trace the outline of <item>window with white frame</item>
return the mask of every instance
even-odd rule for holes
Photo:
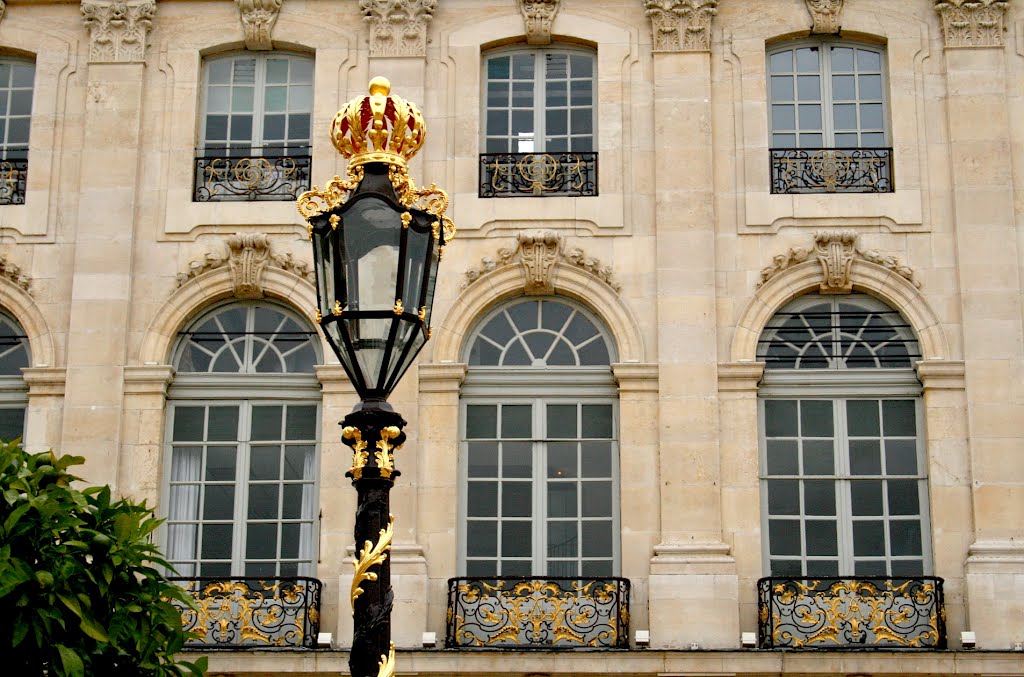
[[[30,366],[30,352],[28,340],[23,329],[12,317],[0,312],[0,440],[8,441],[22,438],[24,434],[24,427],[27,404],[27,387],[22,376],[22,369]]]
[[[856,294],[845,296],[807,295],[792,302],[776,314],[763,333],[759,354],[767,365],[760,393],[762,516],[762,539],[768,573],[775,576],[912,576],[930,573],[927,478],[921,421],[920,384],[912,367],[919,353],[913,333],[900,314],[871,296]]]
[[[35,66],[31,61],[12,58],[0,58],[0,205],[15,204],[24,204],[25,200],[28,154],[33,97]]]
[[[493,311],[477,328],[468,344],[468,375],[462,392],[461,507],[462,519],[461,564],[468,577],[537,575],[598,577],[615,575],[618,568],[618,492],[617,397],[610,367],[613,348],[599,322],[583,308],[556,298],[518,300]]]
[[[484,149],[486,153],[587,152],[595,150],[596,62],[594,52],[581,49],[515,49],[487,54],[484,64],[485,80]]]
[[[885,48],[862,44],[820,40],[791,44],[770,50],[767,55],[769,80],[771,147],[776,148],[881,148],[889,145],[889,138],[886,106],[885,61]]]
[[[167,558],[181,576],[281,576],[312,575],[316,549],[319,388],[312,366],[319,363],[317,336],[308,323],[282,307],[262,302],[222,306],[204,314],[180,335],[173,362],[177,373],[169,393],[167,436]]]

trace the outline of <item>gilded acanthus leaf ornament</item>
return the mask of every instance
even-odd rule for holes
[[[273,50],[272,39],[272,31],[279,14],[283,0],[235,0],[240,12],[240,18],[243,30],[246,49],[253,50]]]
[[[81,9],[84,24],[90,31],[89,62],[139,62],[143,60],[148,36],[156,10],[156,3],[152,0],[82,0]]]
[[[362,439],[361,431],[357,427],[351,426],[345,426],[342,431],[342,438],[353,450],[352,466],[348,473],[355,479],[360,479],[362,475],[362,469],[365,468],[369,459],[369,454],[366,450],[367,442]],[[351,439],[351,443],[346,442]]]
[[[822,280],[819,291],[824,294],[851,294],[853,284],[851,273],[853,261],[859,259],[887,268],[917,287],[921,286],[915,275],[915,271],[900,261],[898,257],[884,254],[872,249],[861,249],[856,246],[858,235],[853,231],[822,231],[814,233],[814,247],[798,246],[790,247],[785,253],[774,256],[771,265],[762,269],[758,289],[769,281],[789,268],[806,261],[814,254],[822,268]]]
[[[652,25],[652,39],[653,51],[662,52],[710,51],[712,18],[717,14],[718,0],[644,0],[645,14],[650,18]]]
[[[942,19],[946,47],[999,47],[1004,45],[1004,16],[1009,7],[1009,2],[1005,0],[936,0],[935,7]]]
[[[529,45],[548,45],[552,42],[551,33],[553,21],[559,9],[559,0],[519,0],[520,8],[524,18],[527,41]]]
[[[351,586],[351,601],[354,613],[355,600],[365,591],[360,584],[365,581],[378,581],[378,573],[369,571],[370,567],[381,564],[385,561],[390,550],[393,537],[393,530],[394,518],[392,514],[386,528],[380,529],[377,543],[375,544],[368,540],[364,542],[363,548],[359,551],[359,557],[353,560],[355,571]]]
[[[819,34],[838,34],[841,26],[841,15],[843,8],[844,0],[805,0],[813,20],[812,33]]]
[[[366,21],[370,26],[370,56],[383,57],[426,56],[427,34],[428,28],[437,4],[437,0],[360,0],[360,7]]]

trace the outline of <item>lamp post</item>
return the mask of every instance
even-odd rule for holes
[[[433,186],[418,190],[408,172],[407,162],[423,145],[426,129],[418,107],[390,93],[390,82],[379,77],[370,81],[369,94],[349,101],[335,116],[330,132],[332,143],[348,160],[345,180],[336,176],[321,189],[316,186],[299,197],[297,207],[307,222],[313,251],[318,301],[316,320],[357,391],[361,402],[342,420],[342,440],[352,451],[352,466],[347,473],[358,493],[354,528],[357,555],[351,593],[354,629],[349,665],[352,677],[386,676],[395,674],[394,647],[390,640],[390,618],[393,601],[389,557],[394,517],[390,514],[389,493],[398,474],[393,455],[405,442],[404,419],[385,401],[430,336],[430,321],[437,271],[444,245],[455,235],[454,223],[444,215],[448,202],[447,194]]]

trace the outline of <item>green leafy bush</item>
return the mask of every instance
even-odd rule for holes
[[[30,454],[15,443],[0,443],[0,652],[3,673],[31,676],[47,674],[62,677],[105,675],[120,677],[202,675],[206,669],[206,657],[190,662],[174,660],[187,637],[182,628],[180,613],[166,600],[175,599],[191,603],[189,595],[166,579],[157,566],[168,566],[149,539],[160,522],[146,504],[126,499],[112,500],[109,486],[76,489],[67,468],[84,462],[83,457],[57,456],[52,452]]]

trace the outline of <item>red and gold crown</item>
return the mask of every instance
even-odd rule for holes
[[[352,99],[339,110],[332,123],[330,133],[332,142],[341,154],[348,158],[350,168],[372,162],[382,162],[403,167],[419,150],[425,141],[426,129],[424,119],[416,105],[390,93],[391,84],[385,77],[374,77],[369,84],[369,95]]]

